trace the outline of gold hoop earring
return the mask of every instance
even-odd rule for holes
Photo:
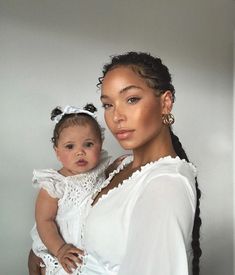
[[[175,119],[173,115],[174,114],[168,113],[170,114],[162,114],[162,120],[163,124],[164,124],[168,126],[172,125],[174,123]]]

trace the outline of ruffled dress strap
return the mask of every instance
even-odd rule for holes
[[[105,171],[110,163],[111,156],[109,156],[107,151],[102,149],[101,154],[100,162],[93,170],[95,174],[96,172],[98,177],[104,174],[105,172]]]
[[[56,198],[61,199],[63,196],[65,189],[65,177],[57,172],[56,170],[52,169],[41,169],[39,170],[34,170],[33,173],[33,180],[32,178],[33,183],[33,187],[37,188],[41,188],[45,189],[52,198]]]

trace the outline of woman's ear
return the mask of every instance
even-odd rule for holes
[[[167,90],[164,94],[161,95],[161,102],[162,110],[162,114],[169,114],[171,112],[173,105],[173,96],[171,91]]]

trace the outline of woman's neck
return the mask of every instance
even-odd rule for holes
[[[167,156],[176,157],[177,155],[173,147],[170,135],[170,134],[167,130],[166,134],[162,135],[155,140],[152,141],[139,148],[134,149],[133,152],[133,161],[131,166],[134,170],[136,168],[144,165],[151,162],[156,161],[161,158]]]

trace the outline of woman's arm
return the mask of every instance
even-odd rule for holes
[[[42,259],[36,256],[32,250],[30,250],[28,258],[28,265],[29,275],[41,275],[41,269],[40,264],[43,263]]]
[[[136,274],[149,275],[188,275],[187,249],[190,249],[191,238],[195,208],[195,195],[190,186],[187,179],[179,175],[163,175],[151,180],[144,189],[137,202],[131,217],[128,235],[128,240],[125,257],[118,274],[123,275],[132,275]]]
[[[58,258],[59,261],[68,274],[72,272],[72,268],[76,268],[77,267],[76,263],[80,264],[81,260],[75,255],[82,252],[71,244],[66,244],[65,242],[59,233],[57,225],[55,221],[56,216],[58,207],[58,199],[53,198],[48,194],[46,190],[40,189],[36,202],[35,216],[36,220],[37,228],[39,235],[42,241],[50,252],[53,255]]]

